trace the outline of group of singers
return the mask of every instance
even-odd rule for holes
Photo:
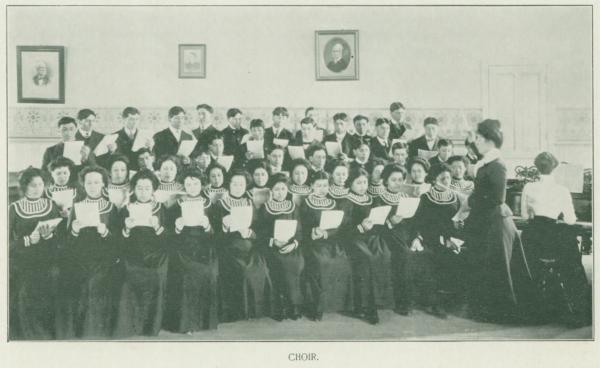
[[[138,128],[141,112],[130,106],[122,112],[123,127],[110,138],[92,129],[96,115],[90,108],[79,111],[77,118],[63,117],[57,123],[63,140],[45,151],[41,168],[28,167],[19,176],[22,198],[10,204],[10,339],[122,338],[158,334],[161,329],[183,333],[216,328],[218,323],[268,316],[277,320],[307,318],[318,322],[327,312],[348,312],[372,324],[379,323],[378,310],[386,308],[407,317],[415,307],[440,318],[447,318],[448,310],[466,303],[470,317],[488,321],[546,322],[559,318],[576,325],[588,323],[591,312],[590,288],[582,266],[576,238],[569,226],[576,220],[569,191],[553,181],[552,172],[559,160],[546,151],[534,159],[542,180],[528,185],[523,192],[522,212],[531,222],[521,236],[505,203],[506,169],[500,154],[503,136],[499,120],[485,120],[478,124],[464,156],[453,155],[453,141],[438,137],[438,120],[430,117],[424,120],[425,135],[413,138],[414,128],[405,122],[405,107],[397,101],[390,106],[391,119],[378,117],[372,125],[366,116],[357,115],[351,124],[346,113],[335,113],[331,135],[317,125],[315,109],[309,107],[295,134],[285,128],[289,115],[286,108],[276,107],[270,128],[260,119],[252,119],[246,131],[241,110],[234,108],[227,110],[228,126],[222,131],[209,124],[213,109],[205,104],[197,106],[200,128],[186,132],[187,113],[177,105],[169,110],[169,127],[145,138]],[[547,267],[560,271],[560,298],[547,299]],[[336,213],[340,220],[332,226],[325,225]],[[416,211],[406,208],[417,199]],[[543,312],[552,306],[558,313]]]

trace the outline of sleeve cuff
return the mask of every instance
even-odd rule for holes
[[[328,239],[328,231],[324,231],[323,239]]]
[[[209,222],[207,227],[205,227],[205,232],[210,232],[212,229],[210,224]]]
[[[25,247],[29,247],[31,244],[30,238],[29,236],[25,236],[23,237],[24,245]]]
[[[182,232],[183,228],[181,229],[177,229],[179,228],[175,227],[175,233],[179,235]]]
[[[156,230],[156,235],[160,235],[161,234],[164,232],[164,228],[165,227],[161,226]]]
[[[386,219],[386,224],[389,229],[393,229],[394,226],[393,225],[389,219],[387,221]]]
[[[106,228],[105,232],[102,234],[101,235],[102,238],[106,238],[108,236],[109,232],[108,228]]]
[[[53,237],[53,233],[51,233],[47,236],[46,237],[42,237],[42,239],[47,240],[51,239]]]
[[[124,228],[122,232],[122,235],[126,238],[128,238],[130,235],[130,231],[125,228]]]
[[[270,238],[269,243],[269,247],[273,247],[274,239],[272,238]]]
[[[362,224],[358,224],[357,227],[358,231],[362,234],[365,232],[364,227],[363,228]]]
[[[71,231],[72,236],[77,237],[79,236],[79,231],[75,231],[73,228]]]

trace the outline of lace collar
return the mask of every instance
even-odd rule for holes
[[[451,190],[447,190],[441,191],[432,186],[430,190],[426,194],[427,198],[432,202],[438,204],[447,204],[455,202],[457,199],[456,194]]]
[[[146,204],[151,204],[152,208],[152,213],[154,214],[158,213],[162,206],[162,204],[152,199],[151,201],[147,202],[140,202],[136,200],[135,202],[127,204],[128,209],[129,207],[129,206],[133,205]]]
[[[220,200],[220,202],[224,208],[228,211],[234,207],[240,207],[253,206],[252,202],[250,198],[249,199],[246,191],[242,196],[238,198],[231,196],[227,191],[224,196]]]
[[[12,203],[18,216],[25,219],[28,218],[41,217],[46,215],[50,213],[53,207],[52,201],[47,198],[41,198],[34,200],[24,197],[17,201]]]
[[[349,191],[348,195],[346,197],[347,199],[356,204],[364,206],[370,205],[374,202],[373,201],[372,197],[366,193],[362,195],[357,194],[352,191]]]
[[[113,206],[112,202],[111,202],[104,197],[100,196],[102,197],[96,198],[91,198],[87,197],[83,200],[77,203],[95,203],[98,205],[99,213],[102,214],[110,212],[112,210]]]
[[[408,198],[408,196],[403,192],[393,193],[387,190],[387,188],[383,190],[384,191],[380,194],[380,198],[384,201],[383,202],[389,205],[397,205],[401,198]]]
[[[176,181],[170,182],[171,183],[166,183],[161,181],[158,187],[158,190],[171,191],[180,191],[183,189],[183,185],[180,183]]]
[[[368,188],[367,193],[371,195],[372,196],[378,196],[385,191],[385,186],[381,183],[377,184],[370,184]]]
[[[292,213],[295,209],[295,205],[293,201],[288,199],[281,201],[277,201],[273,199],[269,199],[265,204],[265,208],[267,212],[273,215],[280,214],[287,214]]]
[[[311,208],[316,209],[322,209],[329,210],[334,208],[336,204],[335,200],[331,198],[325,197],[319,197],[313,194],[309,194],[306,198],[305,201],[307,205]]]
[[[200,193],[200,195],[193,197],[186,195],[183,196],[178,199],[177,202],[180,206],[182,202],[201,202],[204,208],[206,208],[210,207],[211,203],[210,199],[203,197]]]
[[[298,185],[293,183],[289,185],[289,191],[294,194],[302,195],[306,195],[310,194],[312,190],[310,186],[303,184],[305,185]]]
[[[331,184],[329,188],[329,193],[331,197],[335,199],[339,199],[344,197],[349,193],[349,189],[345,187],[339,186],[335,184]]]

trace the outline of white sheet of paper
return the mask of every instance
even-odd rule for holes
[[[319,226],[322,230],[326,230],[338,228],[341,224],[344,216],[344,212],[340,210],[326,210],[321,212],[320,224]]]
[[[280,146],[284,148],[288,146],[289,142],[289,140],[285,139],[274,138],[273,143],[276,146]]]
[[[59,217],[60,218],[56,218],[44,221],[39,221],[36,226],[35,230],[36,230],[41,226],[47,224],[51,230],[52,231],[57,227],[60,222],[62,222],[63,218]]]
[[[247,134],[243,136],[240,142],[240,145],[244,145],[242,144],[246,143],[250,140],[251,136],[251,134]]]
[[[129,215],[134,221],[135,227],[139,226],[148,227],[153,226],[151,225],[152,209],[152,203],[135,203],[128,206]]]
[[[584,170],[583,166],[577,164],[565,163],[561,163],[554,171],[554,176],[557,183],[567,187],[571,193],[583,193],[584,175]]]
[[[63,156],[70,159],[77,165],[81,165],[81,150],[84,144],[84,141],[70,141],[64,143],[64,147]]]
[[[321,142],[323,141],[324,135],[324,131],[319,129],[317,130],[316,130],[313,136],[315,141]]]
[[[189,156],[192,152],[197,144],[197,140],[182,140],[179,145],[177,155],[182,155],[186,157],[190,157]]]
[[[341,144],[338,142],[325,142],[326,149],[329,156],[336,157],[342,152],[341,148]]]
[[[73,207],[74,189],[69,189],[67,190],[57,191],[52,193],[52,198],[60,207],[64,209],[68,209]]]
[[[249,228],[252,222],[253,212],[253,207],[249,206],[245,206],[243,207],[232,207],[230,213],[231,219],[230,232],[233,232]]]
[[[135,152],[146,146],[146,142],[148,139],[152,139],[153,135],[152,136],[152,132],[143,130],[138,130],[133,144],[132,147],[132,152]]]
[[[401,190],[399,191],[404,193],[410,197],[419,197],[420,195],[420,185],[416,184],[402,184],[400,189]]]
[[[110,135],[105,135],[102,140],[96,147],[93,153],[97,156],[103,155],[109,152],[108,145],[113,144],[115,143],[119,135],[115,134],[108,134]]]
[[[264,158],[264,142],[263,140],[259,141],[253,141],[249,140],[246,144],[247,146],[248,152],[252,152],[253,158],[257,159],[261,159]]]
[[[226,169],[228,172],[232,164],[234,157],[235,156],[222,156],[217,159],[217,162]]]
[[[294,237],[297,227],[297,220],[291,220],[277,219],[274,224],[274,234],[273,238],[279,241],[283,242],[287,242]]]
[[[466,156],[468,152],[467,148],[465,147],[454,147],[453,152],[454,155],[462,156]]]
[[[266,188],[255,188],[253,189],[252,190],[254,203],[259,206],[265,203],[269,199],[270,195],[270,189]]]
[[[302,158],[300,159],[305,159],[305,155],[304,148],[300,146],[288,146],[287,148],[291,158],[293,159],[297,159]]]
[[[184,225],[190,227],[195,226],[199,226],[203,217],[205,216],[203,202],[199,201],[186,201],[181,203],[182,217],[184,221]]]
[[[159,189],[154,192],[154,197],[157,202],[162,203],[166,202],[173,199],[177,196],[180,195],[185,194],[184,192],[176,191],[168,191]]]
[[[469,216],[470,212],[470,210],[466,209],[461,209],[453,216],[452,221],[456,222],[460,221],[464,221]]]
[[[371,209],[369,214],[369,218],[374,225],[384,225],[391,208],[390,204],[385,206],[383,206],[375,207]]]
[[[97,227],[100,222],[100,218],[99,211],[97,203],[89,203],[82,202],[74,204],[76,219],[81,223],[82,227]]]
[[[128,190],[120,189],[108,189],[109,199],[109,201],[118,207],[122,207],[123,205],[127,203]]]
[[[434,157],[439,153],[436,151],[423,150],[419,149],[418,152],[418,156],[424,159],[428,160]]]
[[[397,208],[396,215],[400,216],[404,218],[409,218],[413,217],[416,211],[420,201],[420,198],[401,198]]]
[[[461,246],[465,243],[463,242],[465,241],[452,237],[449,239],[454,243],[460,247]]]

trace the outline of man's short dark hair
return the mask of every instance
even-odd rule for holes
[[[140,113],[138,109],[134,107],[127,107],[123,110],[122,114],[122,118],[127,118],[132,115],[139,115]]]
[[[316,143],[309,145],[305,152],[306,153],[306,157],[312,157],[316,151],[324,150],[322,151],[326,152],[326,150],[325,146],[319,143]]]
[[[369,119],[366,116],[362,115],[358,114],[360,115],[356,115],[353,119],[354,124],[355,123],[361,120],[366,120],[368,123]]]
[[[96,117],[96,113],[93,110],[89,109],[83,109],[78,112],[77,117],[78,120],[83,120],[89,118],[87,117],[94,115],[92,116]]]
[[[376,121],[375,125],[376,127],[381,125],[386,124],[391,125],[391,121],[389,119],[385,118],[378,118]]]
[[[400,102],[393,102],[390,106],[389,108],[390,112],[393,112],[400,109],[405,109],[404,105]]]
[[[253,128],[261,127],[264,129],[265,126],[263,120],[259,119],[254,119],[250,121],[250,126],[251,130]]]
[[[300,125],[309,124],[315,126],[316,124],[314,120],[310,117],[306,117],[301,120]]]
[[[428,117],[424,119],[424,123],[423,124],[424,126],[431,125],[439,125],[438,120],[436,118],[432,117]]]
[[[451,146],[451,147],[453,146],[453,142],[451,140],[447,139],[439,139],[438,143],[438,147],[442,147]]]
[[[228,120],[230,118],[232,118],[239,114],[242,114],[242,111],[240,109],[236,108],[230,108],[227,112],[226,116],[227,116]]]
[[[333,117],[333,121],[336,122],[334,121],[340,120],[347,121],[348,117],[348,115],[346,113],[342,112],[338,113],[336,113]]]
[[[214,112],[213,108],[210,105],[206,104],[200,104],[196,106],[196,110],[203,109],[207,110],[209,112],[212,114]]]
[[[311,107],[306,108],[305,111],[305,117],[307,117],[310,112],[311,111],[315,110],[315,108],[311,106]]]
[[[77,124],[74,118],[66,116],[59,118],[58,124],[57,124],[59,128],[63,125],[73,124],[76,126]]]
[[[284,116],[288,117],[289,115],[289,114],[288,110],[284,107],[279,106],[274,109],[272,113],[273,116]]]
[[[168,114],[168,118],[170,119],[182,113],[186,114],[185,113],[185,110],[180,106],[174,106],[170,108]]]

